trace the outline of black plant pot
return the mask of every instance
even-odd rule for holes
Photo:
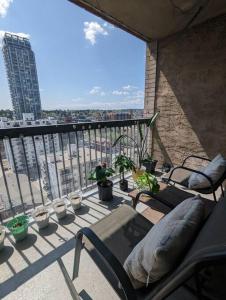
[[[155,171],[156,165],[158,161],[157,160],[153,160],[148,162],[143,162],[143,166],[145,167],[147,172],[154,173]]]
[[[128,182],[125,178],[124,181],[122,178],[119,183],[120,189],[120,190],[124,191],[128,191]]]
[[[113,192],[112,194],[113,185],[112,181],[108,180],[107,179],[107,184],[106,186],[102,186],[100,182],[97,183],[98,188],[99,198],[102,201],[111,201],[113,198]]]

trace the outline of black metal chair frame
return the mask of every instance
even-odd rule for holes
[[[218,264],[226,263],[226,247],[221,248],[215,247],[210,247],[200,251],[201,253],[189,259],[186,264],[177,269],[172,275],[158,285],[158,283],[144,298],[144,300],[161,300],[173,293],[176,290],[182,286],[186,285],[186,282],[193,277],[195,278],[196,289],[190,292],[195,294],[198,299],[202,299],[202,286],[201,288],[199,273],[205,268],[211,266],[215,266]],[[78,277],[80,260],[81,251],[84,245],[83,240],[83,235],[90,242],[101,256],[103,264],[110,268],[120,283],[125,296],[124,299],[133,300],[138,299],[138,292],[133,287],[128,276],[120,262],[118,260],[109,249],[90,228],[82,228],[77,234],[75,238],[75,250],[73,274],[72,280]],[[110,281],[109,282],[113,288],[114,288]],[[206,295],[204,299],[208,299]]]
[[[212,161],[209,159],[204,157],[193,155],[189,155],[189,156],[185,158],[181,166],[178,166],[174,168],[173,169],[170,173],[169,177],[167,181],[167,184],[170,184],[171,181],[180,185],[182,185],[183,184],[172,179],[172,176],[175,171],[176,170],[181,169],[185,170],[199,174],[203,176],[208,180],[210,184],[210,188],[196,189],[194,189],[194,190],[203,194],[213,194],[214,199],[215,203],[217,201],[216,194],[217,193],[215,193],[218,188],[221,187],[222,196],[224,196],[224,192],[222,184],[223,182],[226,178],[226,170],[220,179],[216,182],[214,183],[210,177],[202,172],[201,171],[190,168],[184,166],[188,159],[193,158],[202,159],[200,160]],[[188,186],[183,185],[186,187]]]

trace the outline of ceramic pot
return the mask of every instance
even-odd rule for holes
[[[4,246],[5,233],[5,229],[4,226],[0,225],[0,250],[2,250]]]
[[[64,200],[62,199],[58,199],[54,201],[53,207],[55,212],[58,219],[59,220],[65,217],[67,213],[66,206],[66,204]]]
[[[36,208],[33,214],[33,217],[37,224],[40,230],[41,229],[42,229],[48,226],[49,222],[49,212],[47,208],[43,207],[39,207],[37,208]]]
[[[82,198],[80,194],[80,193],[73,192],[69,194],[68,197],[69,200],[73,209],[76,210],[80,209],[81,208],[81,204]]]

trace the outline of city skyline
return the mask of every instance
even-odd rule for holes
[[[35,54],[43,109],[116,109],[143,108],[144,88],[145,43],[132,36],[77,7],[71,10],[72,3],[51,0],[42,5],[36,1],[20,0],[9,1],[9,5],[5,10],[4,14],[0,12],[0,36],[2,37],[5,31],[17,33],[25,37],[29,37]],[[5,68],[3,64],[3,58],[1,54],[0,63],[0,84],[2,88],[1,99],[1,108],[11,108],[9,92],[7,84]],[[61,18],[68,19],[65,24],[60,23]],[[56,14],[52,15],[53,4],[56,9]],[[24,15],[25,7],[29,14]]]

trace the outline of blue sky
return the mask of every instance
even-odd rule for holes
[[[5,31],[29,34],[32,48],[35,53],[42,105],[43,109],[97,109],[143,108],[143,103],[145,56],[145,43],[129,34],[109,24],[66,0],[49,0],[45,1],[33,0],[0,0],[0,37]],[[0,108],[12,108],[2,53],[0,53]]]

